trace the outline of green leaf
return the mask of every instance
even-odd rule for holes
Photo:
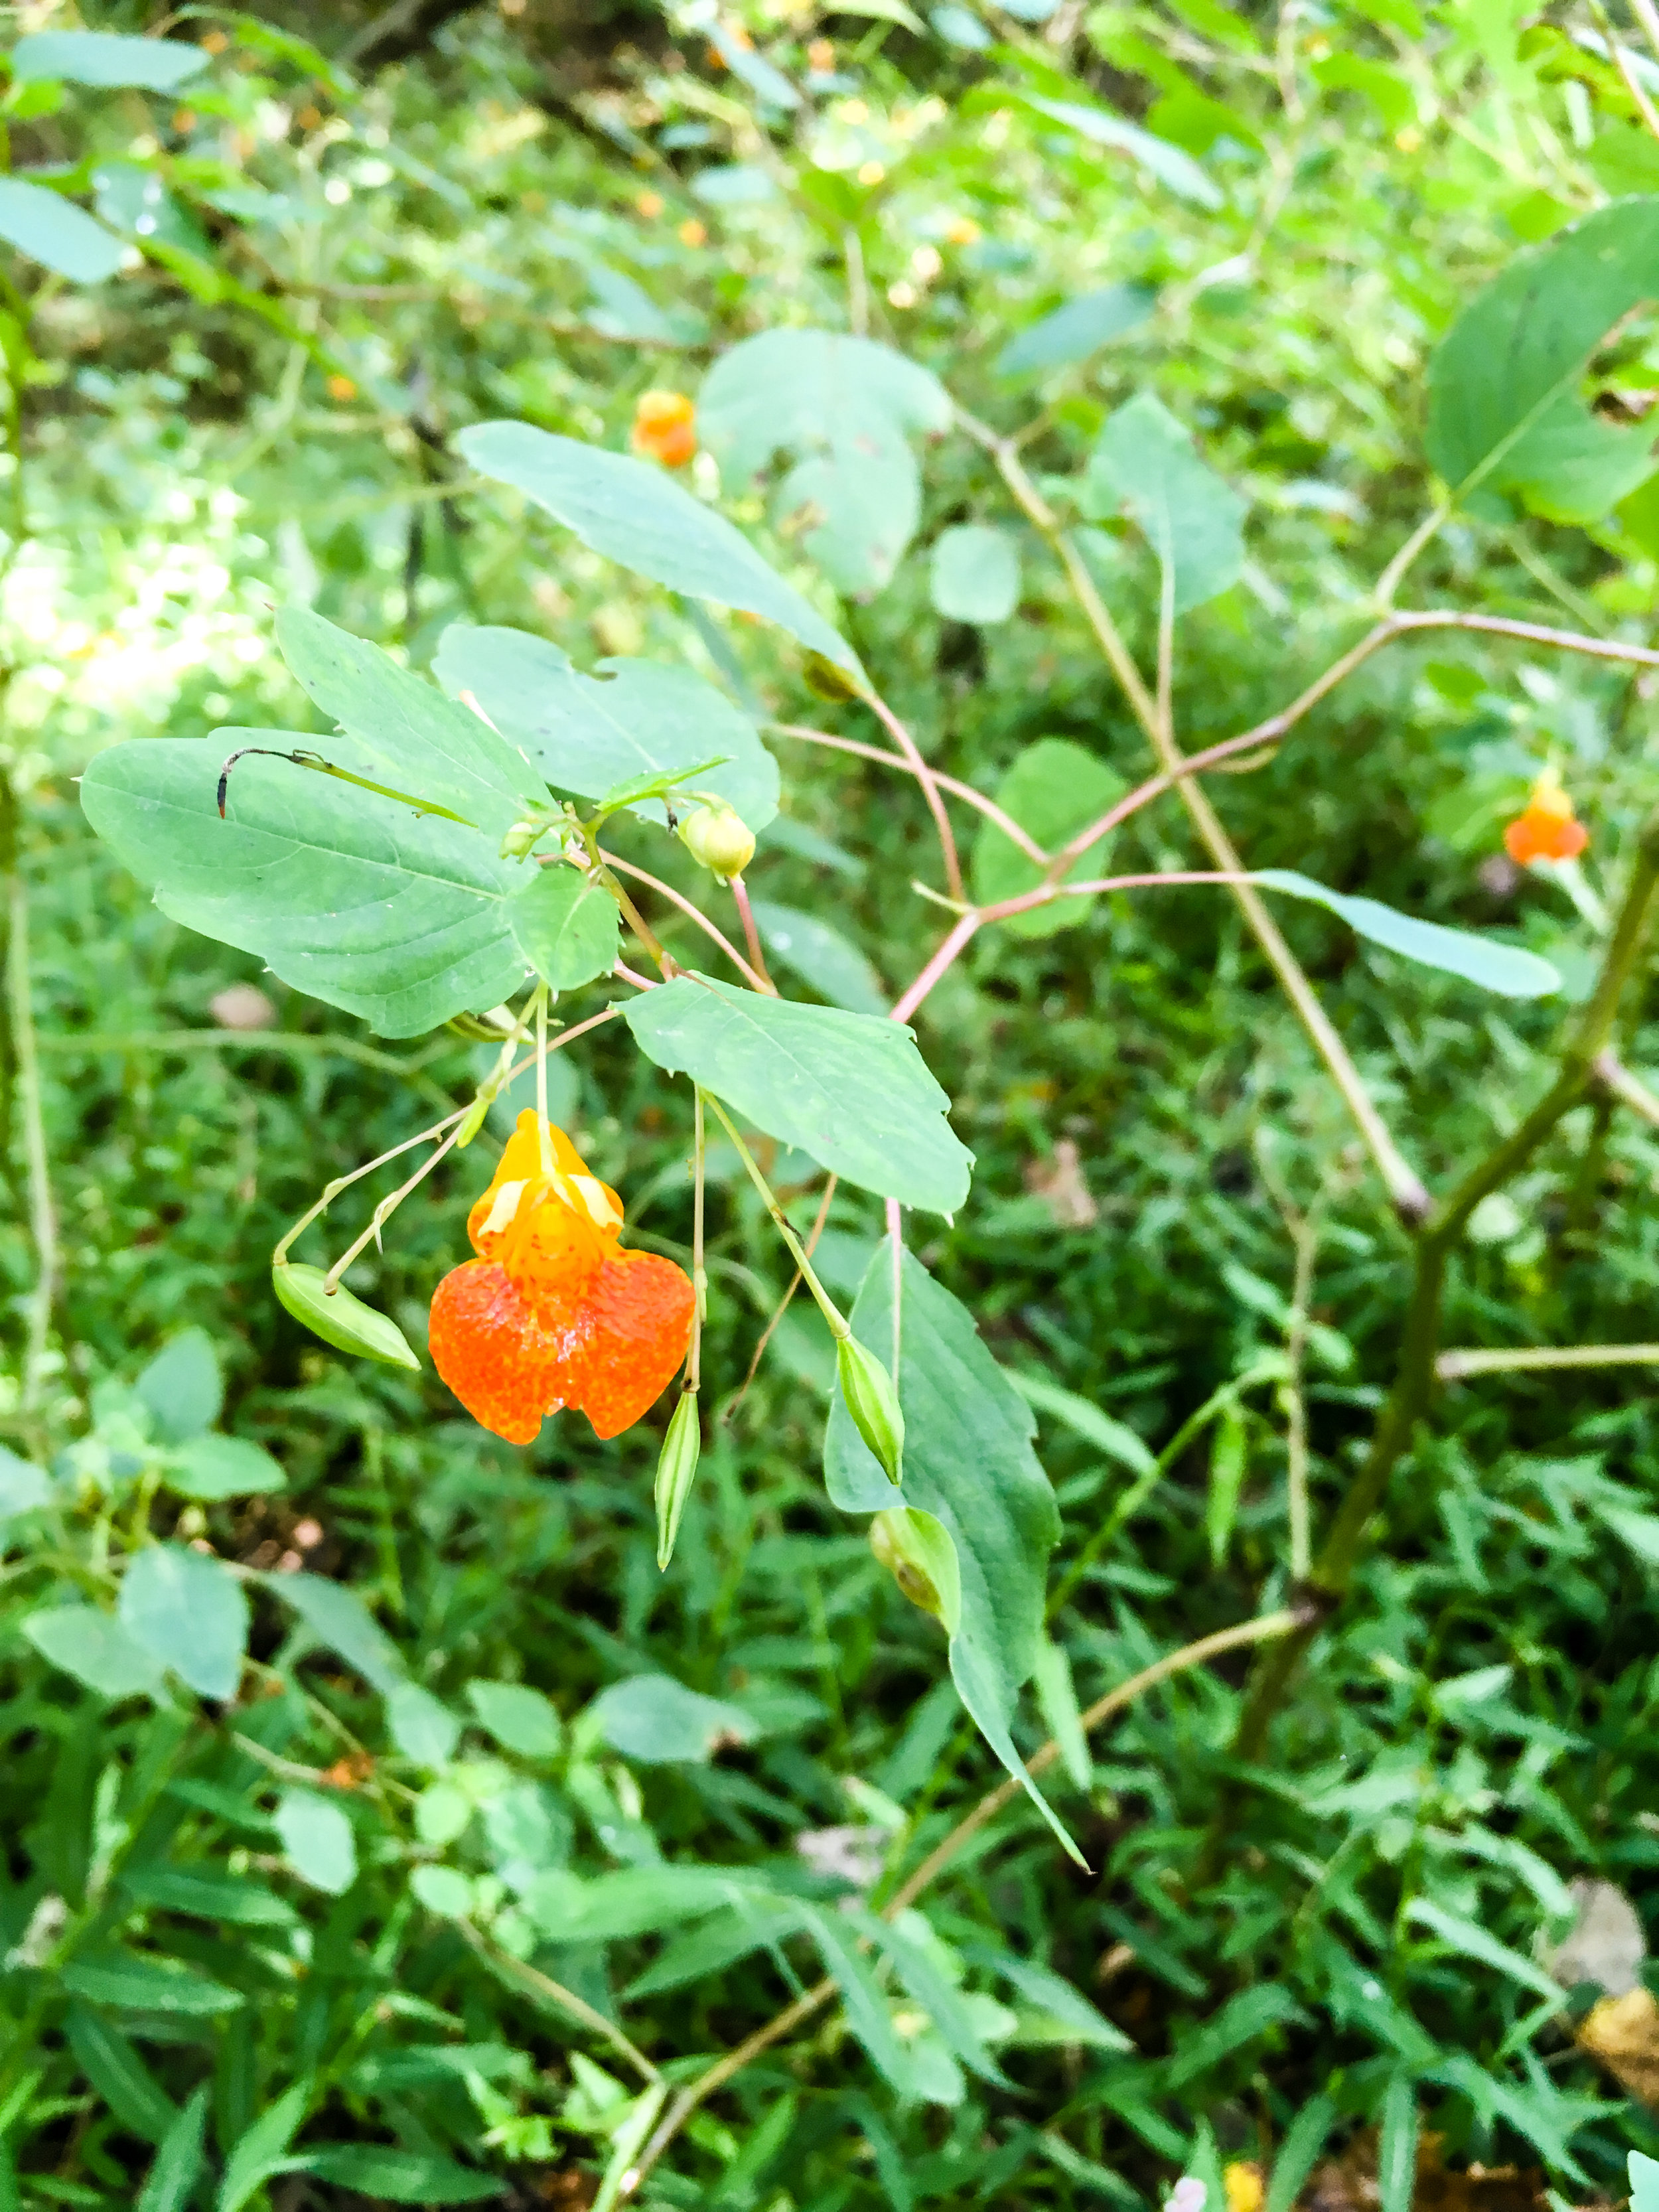
[[[453,696],[467,691],[510,744],[522,748],[550,784],[580,796],[599,799],[623,780],[647,772],[669,773],[716,756],[725,763],[698,775],[696,784],[727,799],[753,830],[764,827],[777,812],[780,783],[776,762],[761,744],[752,720],[690,670],[634,659],[605,659],[599,677],[582,674],[558,647],[538,636],[507,628],[452,623],[444,632],[433,665],[435,676]],[[637,809],[653,821],[666,820],[660,801]]]
[[[3,1535],[6,1523],[11,1519],[40,1510],[51,1501],[52,1484],[46,1473],[0,1444],[0,1535]]]
[[[209,1334],[200,1328],[190,1328],[173,1338],[138,1376],[135,1393],[150,1411],[156,1439],[167,1444],[180,1444],[213,1426],[222,1410],[224,1390],[217,1355]]]
[[[562,1942],[611,1942],[659,1931],[747,1900],[752,1888],[761,1886],[713,1868],[657,1865],[610,1873],[588,1882],[560,1869],[538,1877],[523,1893],[526,1909],[547,1932]]]
[[[1418,101],[1408,82],[1401,73],[1376,61],[1342,52],[1313,63],[1310,74],[1327,90],[1350,90],[1360,95],[1373,107],[1389,132],[1397,132],[1415,122]]]
[[[1382,2100],[1377,2157],[1377,2186],[1381,2212],[1412,2212],[1415,2192],[1419,2117],[1415,2081],[1409,2071],[1400,2068],[1390,2075]]]
[[[314,1887],[333,1896],[343,1893],[356,1879],[357,1863],[355,1837],[349,1820],[337,1805],[310,1790],[290,1789],[283,1792],[273,1818],[286,1856],[302,1879]]]
[[[244,1996],[180,1961],[156,1956],[114,1952],[99,1957],[74,1960],[61,1970],[61,1983],[73,1994],[94,2003],[131,2011],[167,2013],[188,2017],[210,2017],[240,2008]]]
[[[841,592],[866,594],[888,584],[921,520],[921,480],[909,439],[921,434],[944,434],[954,418],[950,397],[931,372],[872,340],[815,329],[770,330],[738,343],[718,359],[697,394],[699,432],[731,489],[751,483],[781,453],[792,462],[777,486],[775,504],[780,530],[801,529],[804,547]]]
[[[477,714],[392,659],[384,650],[337,627],[306,607],[289,606],[276,617],[276,636],[290,670],[309,696],[339,726],[347,744],[329,750],[335,764],[448,809],[497,838],[530,806],[547,805],[547,787],[520,752]]]
[[[320,1340],[346,1352],[418,1372],[421,1363],[394,1322],[356,1297],[343,1283],[331,1294],[325,1289],[326,1272],[305,1263],[282,1261],[272,1266],[272,1288],[283,1306]]]
[[[286,2154],[293,2136],[304,2118],[312,2093],[310,2081],[301,2080],[270,2104],[239,2137],[229,2152],[214,2212],[240,2212],[268,2179],[295,2166]]]
[[[969,2006],[945,1972],[927,1942],[931,1931],[921,1917],[912,1910],[890,1923],[862,1907],[846,1916],[878,1951],[885,1953],[902,1986],[925,2013],[949,2050],[969,2070],[998,2087],[1012,2087],[978,2033]]]
[[[23,1633],[46,1660],[104,1698],[116,1701],[134,1694],[156,1695],[163,1685],[163,1670],[151,1653],[137,1642],[118,1621],[88,1605],[70,1604],[31,1613],[22,1623]]]
[[[611,971],[620,953],[619,909],[608,891],[587,875],[571,866],[555,865],[541,867],[507,908],[509,922],[525,960],[556,993],[571,990]]]
[[[159,1909],[240,1926],[290,1929],[298,1924],[299,1916],[287,1900],[245,1875],[234,1875],[196,1865],[186,1867],[150,1863],[127,1868],[121,1875],[122,1887],[141,1903]]]
[[[943,1118],[949,1101],[927,1070],[909,1030],[891,1022],[765,997],[692,973],[647,992],[623,1007],[624,1017],[646,1056],[671,1073],[683,1073],[728,1103],[744,1119],[858,1186],[927,1210],[952,1214],[966,1198],[973,1159]]]
[[[793,1899],[768,1898],[759,1893],[744,1893],[738,1903],[725,1908],[675,1937],[660,1952],[649,1968],[629,1985],[623,1996],[630,2001],[708,1978],[763,1947],[774,1947],[799,1925],[797,1908]]]
[[[861,681],[858,658],[831,626],[765,562],[735,527],[653,465],[514,422],[477,424],[459,434],[455,443],[471,468],[513,486],[573,530],[592,550],[678,592],[759,615]]]
[[[118,1605],[119,1622],[140,1644],[202,1696],[225,1702],[236,1694],[249,1628],[249,1607],[242,1587],[218,1559],[171,1543],[149,1546],[131,1557],[124,1577]]]
[[[1326,907],[1365,939],[1418,963],[1445,971],[1505,997],[1528,999],[1548,995],[1560,988],[1560,977],[1551,963],[1524,950],[1410,917],[1371,899],[1337,894],[1293,871],[1259,871],[1249,878],[1261,886]]]
[[[166,247],[202,264],[211,264],[212,253],[209,240],[191,215],[180,206],[155,169],[136,161],[105,160],[92,173],[95,214],[100,222],[146,248]],[[210,270],[204,269],[210,289],[213,280]]]
[[[1015,95],[1025,106],[1069,128],[1091,143],[1128,155],[1148,174],[1186,201],[1213,210],[1224,205],[1224,194],[1199,163],[1178,148],[1109,112],[1073,102],[1055,100],[1021,88]]]
[[[1002,778],[994,794],[998,803],[1045,851],[1056,852],[1122,798],[1129,788],[1121,777],[1086,749],[1069,739],[1047,736],[1027,746]],[[975,902],[985,906],[1023,895],[1038,885],[1042,872],[994,822],[981,820],[971,857]],[[1096,902],[1091,897],[1064,900],[1010,917],[999,926],[1028,939],[1046,937],[1081,922]],[[1067,882],[1087,881],[1098,875],[1106,840],[1101,839],[1079,856],[1065,878]]]
[[[152,2143],[162,2143],[179,2118],[178,2109],[150,2073],[131,2041],[100,2014],[78,2001],[70,2005],[63,2025],[76,2063],[123,2128]]]
[[[1004,1369],[1006,1379],[1026,1401],[1040,1412],[1047,1412],[1102,1451],[1109,1458],[1139,1477],[1157,1473],[1157,1459],[1135,1431],[1103,1413],[1090,1401],[1043,1377],[1017,1370]]]
[[[76,30],[35,32],[18,40],[9,58],[15,82],[61,81],[98,88],[137,88],[170,94],[207,65],[208,56],[201,46],[185,41]]]
[[[766,900],[752,899],[751,910],[767,953],[796,974],[832,1005],[855,1014],[884,1016],[890,999],[872,966],[863,953],[830,923],[813,915]]]
[[[287,1486],[283,1469],[270,1453],[252,1443],[217,1434],[194,1437],[170,1457],[164,1476],[167,1487],[176,1494],[203,1501],[213,1501],[281,1490]]]
[[[1121,511],[1135,522],[1161,564],[1173,568],[1174,610],[1178,615],[1206,602],[1236,583],[1245,563],[1241,526],[1247,504],[1199,458],[1185,429],[1151,392],[1142,392],[1112,413],[1102,428],[1079,489],[1079,503],[1094,520],[1103,520]]]
[[[1303,2105],[1285,2135],[1273,2163],[1264,2212],[1291,2212],[1308,2178],[1324,2148],[1337,2118],[1335,2104],[1328,2096],[1317,2094]]]
[[[1034,1670],[1042,1638],[1048,1559],[1060,1532],[1060,1518],[1047,1477],[1031,1449],[1034,1418],[985,1346],[968,1311],[907,1251],[904,1255],[899,1395],[908,1438],[903,1493],[890,1485],[838,1398],[832,1402],[824,1443],[824,1473],[831,1501],[844,1511],[870,1513],[903,1504],[930,1513],[941,1523],[957,1552],[962,1598],[962,1626],[950,1642],[951,1670],[964,1704],[1008,1771],[1017,1777],[1073,1856],[1076,1849],[1024,1771],[1008,1729],[1020,1688]],[[872,1259],[850,1319],[856,1335],[867,1346],[893,1343],[891,1249],[884,1239]]]
[[[461,1011],[498,1004],[521,986],[525,964],[507,920],[506,902],[523,886],[522,869],[499,859],[489,838],[439,817],[414,817],[404,805],[283,761],[256,757],[240,763],[228,788],[227,819],[219,819],[215,794],[224,757],[240,742],[271,740],[285,750],[295,742],[289,732],[223,731],[209,741],[156,740],[115,746],[96,757],[82,781],[82,805],[94,827],[135,875],[155,888],[161,910],[190,928],[262,956],[282,980],[360,1017],[386,1036],[422,1035]]]
[[[506,2183],[439,2156],[386,2147],[351,2145],[307,2154],[307,2171],[327,2182],[392,2203],[422,2205],[441,2205],[480,2203],[502,2195]]]
[[[1231,2054],[1249,2045],[1280,2025],[1305,2022],[1307,2018],[1283,1984],[1270,1981],[1239,1990],[1212,2018],[1185,2036],[1170,2066],[1170,2087],[1177,2087],[1198,2076]]]
[[[526,1759],[547,1759],[556,1757],[562,1747],[563,1730],[559,1714],[550,1700],[539,1692],[526,1685],[476,1680],[466,1684],[466,1697],[479,1723],[501,1748]]]
[[[1225,1556],[1237,1516],[1248,1466],[1249,1431],[1243,1412],[1234,1399],[1224,1401],[1218,1419],[1212,1448],[1206,1511],[1206,1527],[1212,1565],[1218,1570]]]
[[[1046,1638],[1039,1645],[1033,1678],[1040,1709],[1049,1735],[1059,1743],[1063,1767],[1075,1789],[1088,1790],[1093,1779],[1093,1765],[1081,1723],[1081,1714],[1068,1656],[1063,1646]]]
[[[121,268],[128,251],[125,242],[112,234],[80,207],[52,190],[13,177],[0,178],[0,238],[55,273],[74,283],[95,284],[112,276]]]
[[[1541,1996],[1565,2003],[1565,1995],[1557,1983],[1538,1966],[1492,1936],[1484,1926],[1463,1914],[1440,1905],[1419,1895],[1408,1900],[1404,1913],[1408,1922],[1428,1931],[1456,1953],[1505,1976]]]
[[[1590,413],[1577,391],[1592,356],[1617,323],[1656,295],[1655,267],[1659,261],[1659,197],[1622,201],[1600,210],[1537,248],[1522,252],[1459,314],[1431,359],[1426,447],[1431,464],[1460,501],[1478,489],[1513,495],[1560,519],[1596,520],[1652,472],[1652,428],[1618,429]]]
[[[985,525],[966,524],[946,529],[933,544],[930,568],[930,594],[934,611],[948,619],[981,625],[1001,623],[1015,612],[1020,596],[1020,565],[1018,543],[1008,532]]]
[[[404,1662],[397,1648],[377,1624],[359,1596],[343,1585],[317,1576],[294,1572],[264,1577],[265,1589],[297,1614],[313,1640],[335,1653],[384,1696],[404,1676]]]
[[[902,2098],[915,2097],[917,2087],[914,2066],[894,2027],[886,2000],[871,1970],[844,1932],[840,1915],[803,1905],[799,1918],[818,1948],[826,1972],[835,1981],[841,1996],[848,2027],[887,2082]]]
[[[477,1893],[471,1878],[458,1869],[443,1865],[417,1864],[410,1876],[410,1890],[424,1908],[442,1918],[464,1918],[471,1913],[477,1902]]]
[[[994,364],[994,374],[1009,378],[1076,363],[1148,319],[1157,306],[1158,294],[1149,287],[1120,283],[1075,296],[1019,332],[1005,346]]]
[[[442,1767],[451,1759],[463,1723],[440,1700],[418,1685],[406,1681],[397,1684],[386,1696],[387,1722],[398,1753],[430,1770]]]
[[[204,2081],[196,2089],[162,2140],[133,2212],[185,2212],[203,2170],[204,2129],[211,2086]]]
[[[1018,1991],[1058,2033],[1048,2039],[1110,2051],[1124,2051],[1133,2047],[1129,2039],[1099,2012],[1072,1984],[1048,1967],[1005,1949],[975,1944],[969,1948],[964,1954],[971,1962],[985,1968]]]
[[[603,1691],[588,1710],[601,1738],[619,1753],[643,1763],[707,1762],[723,1744],[749,1742],[757,1732],[756,1723],[739,1707],[695,1693],[669,1677],[660,1674],[633,1676]]]

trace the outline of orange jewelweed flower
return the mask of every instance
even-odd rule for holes
[[[630,442],[635,453],[655,459],[669,467],[680,467],[690,460],[696,450],[694,402],[686,395],[674,391],[652,390],[641,394],[636,404]]]
[[[1539,859],[1570,860],[1583,851],[1589,841],[1588,830],[1576,820],[1572,799],[1562,786],[1557,770],[1547,769],[1534,785],[1525,810],[1506,825],[1504,835],[1505,848],[1512,860],[1524,866]]]
[[[619,1247],[623,1208],[616,1193],[592,1176],[564,1132],[548,1125],[553,1172],[544,1172],[537,1115],[523,1112],[489,1186],[468,1214],[468,1236],[478,1258],[455,1267],[440,1284],[431,1304],[429,1349],[441,1377],[482,1425],[514,1444],[534,1441],[544,1417],[569,1407],[585,1412],[599,1438],[614,1437],[640,1419],[668,1384],[689,1351],[695,1303],[692,1282],[667,1258]]]

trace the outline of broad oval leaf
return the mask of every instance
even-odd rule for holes
[[[1443,970],[1504,996],[1522,1000],[1549,995],[1560,988],[1560,975],[1548,962],[1526,951],[1401,914],[1377,901],[1338,894],[1293,871],[1270,870],[1255,872],[1250,879],[1265,887],[1321,905],[1341,918],[1362,937],[1418,963]]]
[[[865,955],[833,926],[817,916],[772,902],[754,898],[750,907],[766,951],[832,1004],[848,1012],[872,1016],[884,1015],[889,1001],[877,973]]]
[[[1120,283],[1074,296],[1019,332],[1006,345],[993,366],[996,375],[1012,377],[1076,363],[1147,319],[1156,307],[1158,295],[1151,287]]]
[[[1151,176],[1184,199],[1213,210],[1224,205],[1224,194],[1202,167],[1178,147],[1106,111],[1074,102],[1056,100],[1022,89],[1017,95],[1025,106],[1067,127],[1091,143],[1127,155]]]
[[[304,2160],[306,2170],[329,2183],[387,2203],[425,2206],[482,2203],[502,2196],[507,2185],[500,2179],[433,2154],[410,2151],[392,2146],[347,2145],[308,2151]]]
[[[174,1336],[141,1372],[135,1386],[136,1394],[150,1412],[157,1439],[169,1444],[180,1443],[211,1427],[219,1417],[223,1403],[223,1384],[216,1352],[205,1330],[192,1327]]]
[[[603,1691],[589,1709],[592,1722],[605,1741],[623,1755],[644,1763],[706,1762],[724,1742],[748,1742],[757,1732],[754,1720],[739,1707],[691,1692],[669,1676],[658,1674],[631,1677]]]
[[[574,532],[592,550],[676,592],[759,615],[862,682],[859,659],[839,634],[766,562],[735,527],[653,465],[518,422],[497,422],[474,425],[458,435],[456,446],[473,470],[513,486]]]
[[[98,283],[112,276],[123,266],[128,249],[125,242],[106,229],[82,208],[54,191],[15,178],[0,177],[0,238],[55,273],[77,283]]]
[[[155,1695],[162,1686],[163,1669],[154,1656],[116,1620],[87,1605],[70,1604],[32,1613],[22,1621],[23,1632],[42,1656],[101,1697],[113,1700],[136,1694]]]
[[[381,648],[333,625],[307,608],[290,606],[278,615],[276,631],[285,660],[304,690],[340,728],[347,744],[329,748],[337,764],[456,813],[486,832],[500,835],[531,805],[544,805],[550,794],[524,755],[476,714],[398,663]]]
[[[1128,790],[1124,780],[1086,749],[1070,739],[1051,737],[1037,739],[1019,755],[1000,781],[994,794],[1000,805],[1048,852],[1056,852],[1111,808]],[[1042,872],[994,823],[984,819],[976,834],[971,862],[975,903],[985,906],[1022,896],[1039,884]],[[998,926],[1030,939],[1046,937],[1083,921],[1096,902],[1091,897],[1060,900],[1011,917]],[[1071,866],[1066,881],[1085,881],[1097,875],[1105,840],[1098,840]]]
[[[1617,429],[1590,413],[1577,392],[1592,356],[1617,323],[1659,291],[1659,197],[1616,202],[1519,256],[1462,312],[1437,349],[1429,368],[1428,456],[1455,495],[1511,490],[1553,514],[1593,520],[1651,471],[1651,429]]]
[[[948,619],[981,625],[996,624],[1009,619],[1019,602],[1020,564],[1017,542],[1008,532],[985,525],[966,524],[945,530],[933,545],[930,570],[930,592],[934,610]]]
[[[223,731],[210,740],[157,740],[118,745],[95,757],[82,782],[82,804],[90,823],[132,872],[154,887],[162,911],[199,933],[260,954],[283,980],[357,1015],[389,1036],[423,1034],[459,1012],[499,1003],[520,988],[526,963],[506,920],[506,901],[522,887],[522,869],[498,859],[491,839],[441,817],[413,817],[403,805],[281,760],[247,758],[235,769],[222,822],[215,799],[221,764],[236,741],[275,738],[284,750],[295,744],[292,733]]]
[[[613,969],[619,952],[619,911],[615,901],[601,884],[572,866],[553,865],[541,867],[507,907],[509,922],[524,957],[555,993],[574,989]]]
[[[1048,1559],[1061,1527],[1052,1490],[1032,1449],[1034,1416],[982,1343],[971,1315],[907,1250],[902,1256],[902,1304],[898,1391],[908,1435],[903,1492],[891,1486],[839,1399],[832,1401],[824,1443],[824,1474],[831,1501],[845,1511],[871,1513],[902,1504],[931,1513],[957,1548],[961,1593],[961,1627],[950,1644],[951,1672],[963,1701],[1007,1771],[1018,1778],[1070,1852],[1075,1847],[1026,1774],[1009,1731],[1019,1690],[1034,1671],[1042,1636]],[[885,1347],[894,1341],[891,1241],[884,1240],[872,1261],[851,1318],[855,1334],[866,1345]]]
[[[222,1702],[235,1696],[249,1629],[249,1607],[241,1586],[220,1559],[174,1543],[148,1546],[131,1557],[123,1579],[118,1611],[120,1624],[138,1644],[201,1695]]]
[[[478,1723],[504,1750],[526,1759],[545,1759],[556,1756],[562,1744],[563,1729],[558,1711],[543,1693],[526,1685],[476,1679],[467,1684],[465,1694]]]
[[[1152,393],[1143,392],[1118,410],[1103,423],[1079,488],[1079,502],[1092,519],[1103,520],[1121,512],[1133,518],[1162,565],[1172,568],[1175,612],[1182,613],[1216,596],[1237,580],[1245,562],[1241,526],[1247,505],[1197,454],[1185,429]]]
[[[9,56],[12,76],[17,84],[54,80],[100,88],[136,88],[169,93],[204,69],[209,58],[202,47],[179,40],[77,30],[33,32],[18,40]]]
[[[817,329],[771,330],[738,343],[718,360],[697,394],[700,434],[732,484],[751,482],[781,452],[793,462],[776,490],[780,526],[811,517],[801,542],[838,589],[849,593],[878,590],[889,581],[921,519],[921,481],[909,440],[915,434],[944,434],[954,419],[951,398],[931,372],[875,341]]]
[[[760,995],[692,972],[643,994],[623,1008],[624,1017],[647,1057],[671,1073],[683,1073],[728,1103],[746,1120],[858,1186],[934,1212],[953,1213],[967,1196],[973,1158],[944,1119],[950,1101],[925,1066],[910,1030],[895,1023]]]
[[[695,783],[726,799],[752,830],[763,829],[777,813],[780,784],[777,762],[763,746],[750,718],[690,670],[629,659],[603,661],[598,678],[582,674],[558,647],[533,635],[506,628],[454,623],[445,630],[433,664],[436,678],[453,696],[469,692],[509,744],[523,750],[550,783],[582,797],[599,799],[623,780],[653,771],[669,772],[716,757],[723,764],[699,774]],[[660,802],[643,804],[637,811],[659,822],[665,819]]]
[[[3,1534],[4,1524],[11,1518],[38,1510],[48,1504],[52,1495],[52,1483],[45,1471],[0,1444],[0,1535]]]
[[[305,1881],[328,1894],[343,1894],[356,1878],[357,1863],[355,1838],[350,1820],[337,1804],[311,1790],[296,1789],[283,1791],[273,1818],[286,1856]]]
[[[270,1453],[249,1441],[215,1433],[191,1437],[175,1451],[163,1476],[167,1488],[176,1494],[204,1502],[275,1492],[286,1487],[283,1469]]]
[[[307,1264],[283,1261],[272,1267],[272,1283],[276,1296],[285,1309],[318,1337],[338,1349],[418,1372],[420,1361],[395,1323],[357,1298],[343,1283],[331,1295],[325,1291],[326,1272]]]

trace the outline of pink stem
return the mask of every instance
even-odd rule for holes
[[[931,771],[933,781],[943,790],[969,804],[993,823],[1040,867],[1048,866],[1049,855],[1006,811],[973,786],[939,771]],[[908,760],[885,749],[801,726],[775,723],[768,726],[778,732],[864,757],[913,775],[917,773]]]
[[[667,884],[635,865],[622,860],[608,852],[601,851],[600,857],[608,867],[648,885],[698,925],[757,988],[776,995],[775,988],[750,965],[701,909]]]
[[[618,977],[641,990],[649,990],[659,987],[656,981],[643,975],[627,966],[619,957],[611,972]]]
[[[729,878],[729,885],[738,909],[749,951],[751,972],[757,976],[762,988],[770,995],[779,995],[767,969],[746,886],[740,874]]]
[[[882,699],[872,693],[867,702],[895,740],[921,783],[938,831],[949,892],[952,899],[960,900],[963,895],[963,880],[954,837],[935,775],[923,758],[910,733]]]
[[[891,1009],[888,1018],[902,1023],[907,1021],[972,939],[982,918],[979,912],[970,910],[959,918],[929,961]]]

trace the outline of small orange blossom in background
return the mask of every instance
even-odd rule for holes
[[[1589,831],[1576,819],[1572,799],[1562,787],[1558,772],[1553,768],[1547,769],[1534,785],[1525,810],[1508,823],[1504,833],[1505,849],[1517,865],[1526,866],[1539,859],[1565,860],[1574,858],[1584,849],[1589,841]]]
[[[679,467],[690,461],[696,450],[694,403],[687,395],[673,391],[651,390],[641,395],[636,404],[630,441],[635,453],[655,459],[669,467]]]
[[[591,1176],[567,1134],[525,1111],[489,1184],[468,1216],[468,1237],[479,1257],[455,1267],[439,1285],[431,1305],[430,1350],[438,1374],[482,1425],[514,1444],[534,1441],[544,1417],[568,1407],[585,1412],[599,1438],[614,1437],[640,1419],[671,1381],[689,1350],[695,1304],[694,1287],[684,1270],[665,1257],[619,1247],[623,1208],[616,1193]]]

